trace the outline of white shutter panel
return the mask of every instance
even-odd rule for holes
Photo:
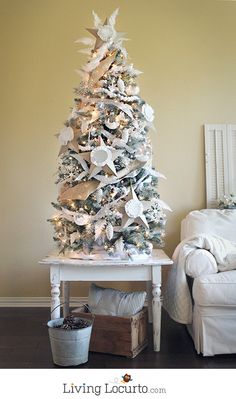
[[[226,153],[227,148],[226,137],[226,125],[205,125],[205,151],[206,173],[206,192],[207,208],[213,208],[217,206],[218,199],[222,197],[225,193],[226,189],[225,185],[227,184],[226,182],[225,175],[227,172],[227,167],[226,162],[227,158]]]
[[[228,125],[227,127],[228,147],[228,153],[229,151],[228,158],[229,178],[229,184],[228,191],[229,189],[229,194],[234,194],[236,197],[236,125]]]
[[[220,125],[204,125],[205,139],[205,154],[206,176],[206,192],[207,208],[213,208],[217,207],[219,199],[226,195],[232,194],[236,195],[236,125]]]

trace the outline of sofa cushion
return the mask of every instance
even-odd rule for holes
[[[187,275],[193,278],[196,278],[203,275],[213,274],[218,272],[217,265],[215,258],[210,252],[204,249],[197,249],[193,251],[188,255],[186,260],[185,271]]]
[[[190,212],[182,222],[181,225],[181,240],[186,238],[203,233],[217,235],[221,237],[231,241],[236,242],[236,210],[232,210],[224,209],[226,210],[212,209],[204,209]]]
[[[193,296],[195,303],[201,306],[236,306],[236,269],[231,271],[221,272],[220,273],[201,276],[195,279],[193,285]]]

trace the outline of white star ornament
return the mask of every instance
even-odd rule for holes
[[[90,169],[90,178],[95,177],[96,179],[96,175],[100,173],[102,170],[110,175],[117,175],[116,169],[115,168],[114,161],[122,152],[123,151],[113,149],[113,147],[107,146],[105,144],[102,138],[100,136],[100,145],[92,150],[91,152],[90,159],[91,164]]]
[[[150,205],[145,201],[140,201],[137,196],[132,186],[131,191],[127,197],[126,202],[125,202],[120,210],[123,216],[122,219],[122,223],[121,228],[126,228],[132,224],[135,223],[142,225],[147,228],[149,228],[148,223],[144,214],[144,210]]]

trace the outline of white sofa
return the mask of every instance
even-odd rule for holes
[[[193,339],[197,352],[207,356],[218,354],[236,353],[236,270],[218,272],[215,258],[210,252],[204,249],[196,249],[187,260],[186,267],[186,274],[191,276],[193,308],[193,322],[187,326]],[[191,211],[181,223],[181,240],[200,234],[216,235],[236,243],[236,210],[203,209],[199,211]]]

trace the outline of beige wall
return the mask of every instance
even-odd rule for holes
[[[104,18],[119,5],[121,11],[118,20],[118,30],[126,31],[131,41],[126,44],[136,68],[145,72],[140,78],[141,96],[156,109],[157,133],[151,133],[154,150],[154,162],[156,167],[168,177],[168,181],[161,181],[160,190],[162,197],[174,210],[168,217],[166,251],[170,256],[179,239],[180,220],[189,210],[205,207],[204,152],[202,127],[204,123],[236,123],[236,2],[230,1],[188,0],[85,0],[0,0],[1,12],[0,35],[2,43],[1,52],[1,156],[1,218],[0,241],[1,245],[0,296],[49,296],[48,271],[37,263],[53,246],[51,226],[45,221],[53,211],[50,202],[56,199],[57,191],[53,176],[57,166],[58,144],[54,136],[61,127],[73,102],[73,89],[78,83],[78,76],[73,72],[85,61],[84,56],[76,52],[75,39],[86,35],[85,28],[92,24],[91,12],[93,8]],[[87,295],[87,286],[73,289],[72,295]]]

